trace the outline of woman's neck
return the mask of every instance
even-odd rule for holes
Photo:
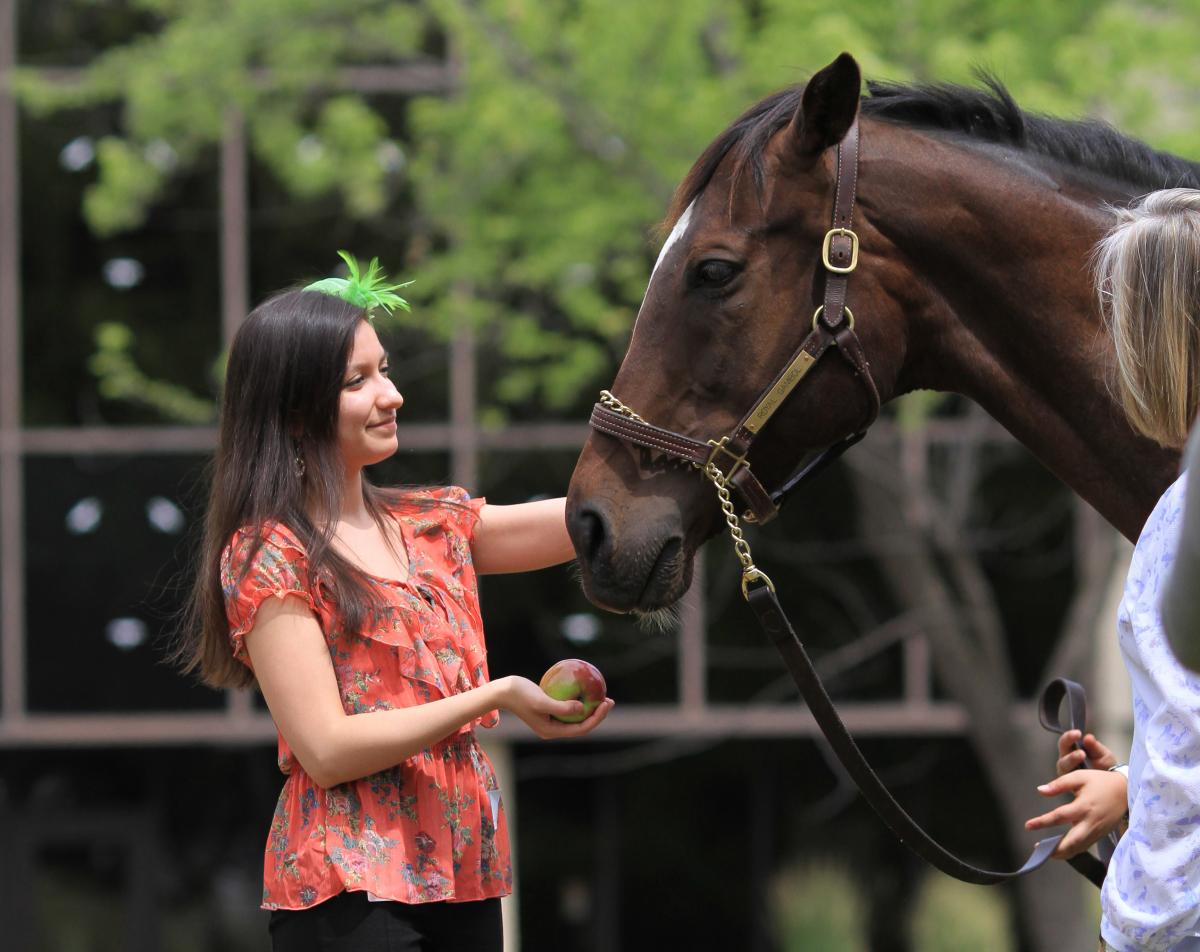
[[[365,499],[362,470],[359,468],[347,473],[342,494],[341,506],[336,521],[349,525],[361,527],[374,521]]]

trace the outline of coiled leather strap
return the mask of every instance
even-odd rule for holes
[[[854,781],[865,799],[896,836],[916,854],[946,874],[966,882],[985,885],[1006,882],[1027,874],[1040,867],[1051,857],[1063,834],[1038,841],[1027,860],[1019,869],[1009,872],[992,871],[973,866],[946,850],[915,822],[893,797],[870,766],[838,714],[803,645],[770,587],[763,585],[749,591],[747,598],[760,624],[778,649],[813,716],[842,765]],[[1082,730],[1086,720],[1086,701],[1082,687],[1066,679],[1058,679],[1049,686],[1040,703],[1041,724],[1056,733],[1066,730],[1058,721],[1058,711],[1064,697],[1069,699],[1069,724]],[[1106,866],[1088,853],[1068,860],[1073,867],[1098,886],[1103,883]]]

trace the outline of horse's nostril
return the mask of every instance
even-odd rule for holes
[[[608,537],[608,533],[604,518],[600,513],[589,507],[585,507],[577,515],[578,540],[580,552],[589,563],[595,563]]]

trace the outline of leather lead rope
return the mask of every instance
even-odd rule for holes
[[[837,712],[800,640],[779,603],[772,587],[761,585],[750,590],[747,599],[761,626],[778,649],[816,722],[843,766],[869,804],[900,841],[916,854],[944,873],[967,883],[990,885],[1009,881],[1025,875],[1042,866],[1050,858],[1064,833],[1037,842],[1029,857],[1019,869],[1009,872],[990,871],[969,864],[948,851],[933,839],[896,801],[870,766]],[[1061,679],[1051,683],[1042,699],[1043,724],[1058,732],[1057,707],[1066,695],[1071,711],[1071,724],[1081,727],[1086,719],[1086,707],[1082,688],[1076,683]],[[1097,886],[1102,886],[1106,866],[1086,852],[1067,861]]]

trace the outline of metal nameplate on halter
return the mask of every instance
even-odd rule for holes
[[[727,484],[741,467],[749,468],[745,455],[737,455],[726,448],[730,438],[726,436],[717,441],[708,439],[707,444],[713,448],[704,466],[713,465],[722,476],[721,485]],[[717,453],[723,453],[733,461],[733,466],[726,472],[721,471],[721,467],[716,462]]]
[[[747,430],[756,434],[815,363],[815,358],[806,351],[801,351],[754,409],[744,424]]]
[[[854,271],[857,265],[859,252],[859,239],[855,232],[846,228],[833,228],[825,235],[822,246],[822,261],[825,268],[833,273],[844,274]],[[830,260],[831,241],[836,236],[847,236],[851,242],[851,259],[849,265],[844,267],[835,265]]]

